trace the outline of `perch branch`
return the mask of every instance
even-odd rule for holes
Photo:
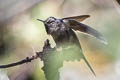
[[[50,45],[49,40],[47,39],[44,44],[43,51],[39,52],[36,52],[36,55],[30,57],[26,57],[26,58],[20,61],[13,63],[4,65],[0,65],[0,68],[7,68],[12,67],[26,63],[31,62],[31,61],[36,59],[39,58],[42,60],[43,60],[43,58],[47,50],[51,48]]]

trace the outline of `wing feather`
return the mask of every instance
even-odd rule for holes
[[[79,16],[76,16],[63,18],[64,19],[68,20],[71,19],[81,22],[81,21],[85,20],[85,19],[90,17],[90,15],[83,15]]]
[[[69,26],[69,27],[75,30],[82,31],[80,32],[86,33],[92,36],[93,36],[102,42],[102,43],[107,44],[107,42],[101,34],[96,30],[90,27],[89,26],[79,22],[75,20],[70,19],[68,20]]]

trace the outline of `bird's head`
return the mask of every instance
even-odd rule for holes
[[[48,34],[53,34],[61,30],[62,26],[61,26],[63,22],[62,21],[61,19],[58,19],[54,17],[50,17],[48,18],[44,21],[39,19],[36,19],[44,23],[46,30]]]

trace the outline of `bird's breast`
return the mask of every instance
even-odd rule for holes
[[[75,33],[70,29],[69,30],[66,30],[60,33],[58,32],[58,33],[52,34],[52,36],[57,46],[63,46],[64,47],[64,46],[66,47],[72,45],[73,44],[79,45],[79,41]],[[65,45],[66,45],[66,46]]]

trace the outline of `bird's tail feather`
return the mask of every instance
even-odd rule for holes
[[[95,77],[96,75],[93,69],[83,54],[83,58],[85,62],[91,71],[94,75]]]

